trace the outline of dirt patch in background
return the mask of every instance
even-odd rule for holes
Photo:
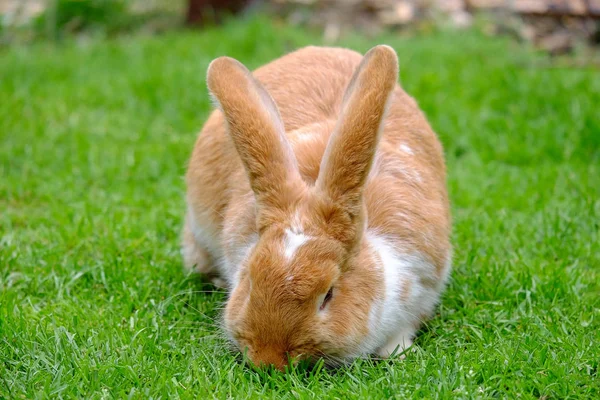
[[[345,31],[357,29],[366,34],[375,34],[387,29],[406,30],[424,28],[434,25],[448,25],[458,28],[466,28],[474,24],[477,16],[484,15],[483,29],[490,34],[509,34],[532,43],[553,54],[559,54],[571,51],[579,43],[597,45],[599,41],[600,15],[600,0],[268,0],[277,15],[284,15],[292,23],[309,25],[322,28],[325,40],[333,42]]]

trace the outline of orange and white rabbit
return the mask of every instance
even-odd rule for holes
[[[254,364],[271,364],[282,370],[290,358],[328,357],[345,362],[370,353],[385,357],[408,348],[422,321],[430,316],[444,288],[450,269],[451,256],[449,203],[447,198],[444,157],[441,145],[414,100],[397,85],[398,63],[394,49],[384,45],[372,48],[364,57],[348,49],[308,47],[279,58],[251,73],[240,62],[224,56],[213,61],[208,68],[206,83],[218,107],[207,121],[194,148],[187,175],[187,212],[182,251],[186,267],[215,277],[230,291],[223,319],[226,333]]]

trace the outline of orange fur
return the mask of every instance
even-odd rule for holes
[[[188,188],[188,215],[183,239],[185,264],[207,274],[218,273],[228,282],[230,294],[224,317],[227,331],[241,348],[247,348],[250,361],[284,367],[289,356],[354,356],[368,332],[371,307],[384,294],[384,276],[379,266],[382,261],[364,237],[366,228],[384,234],[400,249],[418,252],[437,268],[435,277],[424,274],[421,280],[440,291],[449,260],[450,221],[445,182],[445,167],[441,146],[414,100],[396,84],[398,69],[396,53],[387,46],[377,46],[364,56],[346,49],[308,47],[282,57],[250,73],[241,63],[229,58],[219,58],[209,66],[207,83],[220,108],[211,115],[197,140],[186,177]],[[288,260],[285,255],[286,235],[297,229],[306,240]],[[318,312],[320,300],[332,285],[335,291],[326,312]],[[411,282],[398,281],[403,296],[409,296]]]

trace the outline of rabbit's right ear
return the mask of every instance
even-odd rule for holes
[[[389,46],[381,45],[373,48],[366,54],[354,74],[348,86],[343,99],[342,110],[335,129],[330,138],[321,163],[320,171],[316,184],[317,188],[324,193],[334,202],[342,207],[354,219],[362,210],[362,192],[374,158],[379,140],[383,121],[390,96],[395,87],[398,77],[398,62],[396,52]]]
[[[225,117],[230,135],[245,168],[260,211],[271,209],[285,209],[293,199],[292,186],[298,187],[302,181],[295,156],[290,144],[285,135],[284,126],[277,108],[270,95],[245,66],[236,60],[228,57],[221,57],[214,60],[210,65],[207,72],[207,84],[212,95]]]

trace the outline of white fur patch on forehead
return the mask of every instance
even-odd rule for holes
[[[285,229],[284,250],[284,254],[287,260],[291,260],[294,256],[298,249],[300,247],[308,241],[311,238],[300,231],[289,229]]]

